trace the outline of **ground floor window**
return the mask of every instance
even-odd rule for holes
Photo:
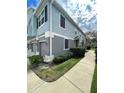
[[[79,40],[75,40],[76,46],[77,48],[79,44]]]
[[[32,53],[33,51],[33,43],[31,43],[30,46]]]
[[[70,48],[68,46],[68,39],[65,39],[65,49],[66,49]]]

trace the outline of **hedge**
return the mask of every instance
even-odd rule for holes
[[[39,55],[32,55],[34,56],[30,56],[29,59],[30,63],[32,67],[39,65],[38,64],[43,62],[43,57]]]
[[[53,63],[58,64],[63,62],[71,58],[72,58],[73,54],[70,52],[68,52],[64,54],[54,58],[53,61]]]
[[[73,53],[73,57],[84,57],[85,53],[85,49],[81,48],[72,48],[69,50]]]

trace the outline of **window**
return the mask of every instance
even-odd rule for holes
[[[79,39],[77,40],[76,41],[76,47],[78,47],[79,43]]]
[[[43,8],[43,10],[37,19],[37,28],[41,26],[41,25],[47,21],[47,7],[46,5],[44,10]]]
[[[61,14],[60,16],[60,26],[64,28],[65,28],[65,19]]]
[[[45,23],[44,22],[44,16],[41,20],[42,23],[41,24]]]
[[[28,51],[30,49],[30,45],[28,43],[27,45]]]
[[[45,13],[44,10],[40,13],[42,14],[40,15],[38,20],[39,22],[38,21],[38,26],[41,26],[44,22]]]
[[[37,17],[37,30],[39,26],[39,22]]]
[[[33,51],[33,43],[31,43],[30,46],[32,53]]]
[[[45,23],[47,20],[47,5],[45,8]]]
[[[65,39],[65,49],[68,49],[68,39]]]

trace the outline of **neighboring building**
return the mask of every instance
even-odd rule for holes
[[[56,56],[58,56],[66,52],[71,48],[78,47],[85,47],[85,42],[86,42],[85,38],[85,34],[83,32],[72,19],[66,12],[59,4],[56,0],[41,0],[41,1],[38,6],[35,10],[31,8],[28,9],[28,14],[27,32],[28,36],[27,38],[28,56],[35,55],[39,55],[44,56],[44,61],[47,62],[51,62],[52,59]]]

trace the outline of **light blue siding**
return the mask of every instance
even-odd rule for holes
[[[27,35],[30,36],[36,36],[36,30],[32,29],[34,28],[34,18],[33,14],[34,10],[30,8],[27,12],[28,12],[27,17]]]
[[[59,12],[59,10],[54,6],[52,6],[52,31],[59,34],[69,37],[74,38],[76,36],[75,32],[78,34],[82,35],[81,32],[79,32],[75,26],[62,14],[65,18],[65,29],[61,27],[60,26],[60,16],[61,12]]]
[[[64,47],[64,41],[65,39],[61,37],[55,36],[54,37],[52,40],[52,51],[54,56],[58,56],[63,54],[67,52],[68,51],[70,50],[64,50],[65,45]],[[73,40],[68,39],[68,45],[69,49],[72,48],[76,47],[75,46],[75,44]]]

